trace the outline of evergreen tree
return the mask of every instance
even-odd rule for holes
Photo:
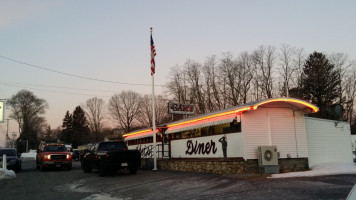
[[[73,140],[72,139],[72,129],[73,119],[71,114],[67,111],[65,116],[63,120],[62,127],[63,128],[62,131],[61,137],[60,139],[67,144],[72,144]]]
[[[72,120],[73,118],[72,129],[72,146],[76,149],[78,145],[87,144],[90,140],[89,138],[90,132],[87,120],[85,116],[85,112],[83,110],[80,106],[77,106],[74,111],[73,113]]]
[[[334,65],[330,63],[323,53],[315,52],[310,54],[304,65],[302,77],[302,86],[303,98],[319,107],[319,112],[312,115],[315,117],[333,119],[337,119],[334,110],[334,105],[337,101],[339,97],[339,90],[340,78],[336,69]]]

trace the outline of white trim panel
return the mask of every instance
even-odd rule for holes
[[[215,135],[213,136],[199,137],[186,139],[174,140],[171,141],[171,154],[172,158],[217,158],[219,157],[223,158],[222,144],[218,141],[223,135]],[[227,150],[227,157],[243,157],[243,142],[242,133],[230,133],[226,134],[227,142],[228,143]]]

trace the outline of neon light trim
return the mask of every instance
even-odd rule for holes
[[[125,137],[126,141],[127,139],[136,138],[143,136],[152,137],[153,135],[152,136],[152,131],[148,131],[150,132],[145,132],[132,135],[127,136]]]
[[[261,105],[272,102],[276,102],[281,101],[297,103],[304,105],[312,109],[313,112],[318,112],[319,110],[319,108],[307,102],[301,100],[293,99],[280,98],[278,99],[274,99],[265,101],[258,104],[254,106],[253,107],[254,110],[258,108]]]
[[[187,124],[182,124],[172,127],[168,128],[166,132],[168,134],[175,133],[171,131],[173,131],[184,128],[188,127],[192,127],[199,128],[195,126],[198,126],[204,124],[208,124],[214,122],[218,122],[225,121],[221,123],[217,123],[215,124],[220,124],[227,123],[226,121],[228,120],[229,122],[233,121],[233,118],[236,118],[237,114],[233,113],[233,114],[226,115],[212,118],[202,120],[194,122]],[[205,127],[204,125],[203,127]]]
[[[203,120],[217,117],[225,115],[232,114],[236,113],[236,114],[243,111],[251,110],[251,107],[248,106],[246,107],[235,110],[222,113],[212,115],[204,117],[199,118],[186,121],[178,123],[167,125],[168,129],[170,127],[172,127],[185,124],[196,122]]]
[[[146,129],[141,131],[130,133],[123,135],[123,137],[126,137],[131,135],[135,135],[141,133],[152,131],[152,129]],[[156,131],[157,133],[157,128]]]
[[[144,130],[143,130],[135,132],[124,134],[123,137],[128,138],[142,136],[152,134],[153,130],[152,132],[152,129],[146,129]],[[156,129],[156,133],[159,132],[159,129]]]

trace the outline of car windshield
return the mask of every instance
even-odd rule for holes
[[[1,158],[5,153],[7,156],[16,156],[16,151],[13,149],[2,149],[0,150],[0,154]]]
[[[127,149],[127,148],[125,143],[118,142],[114,143],[116,142],[110,142],[108,143],[102,143],[99,148],[102,151],[117,150]]]
[[[44,152],[62,152],[67,151],[66,147],[65,146],[57,145],[58,146],[54,145],[50,145],[52,146],[47,146],[44,148]]]

